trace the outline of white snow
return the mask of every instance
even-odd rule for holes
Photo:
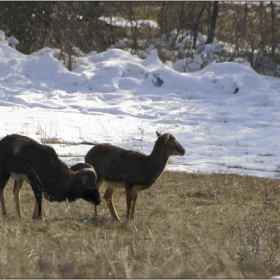
[[[124,19],[120,17],[100,17],[99,20],[104,22],[110,25],[118,27],[125,27],[127,28],[139,26],[139,27],[158,28],[158,24],[155,21],[151,20],[135,20],[137,21],[131,20],[131,21]]]
[[[280,173],[280,146],[278,147],[280,136],[280,79],[257,74],[248,63],[238,64],[233,62],[213,63],[202,70],[192,73],[180,73],[174,70],[171,63],[163,64],[159,59],[155,50],[144,60],[118,49],[111,49],[103,53],[92,52],[77,58],[72,73],[57,58],[59,50],[45,48],[31,55],[23,55],[11,46],[17,44],[13,37],[9,40],[0,32],[0,138],[12,133],[24,134],[39,141],[43,139],[50,139],[73,143],[80,143],[86,141],[96,143],[108,142],[125,148],[137,150],[147,154],[151,152],[156,136],[155,131],[172,133],[186,150],[186,155],[170,157],[169,170],[179,170],[187,172],[220,172],[276,178]],[[52,144],[63,161],[70,165],[83,161],[83,157],[92,146],[88,145],[72,145],[67,144]]]

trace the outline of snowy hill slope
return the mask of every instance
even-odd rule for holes
[[[278,147],[280,132],[280,79],[259,75],[246,64],[239,64],[231,62],[211,64],[202,70],[194,73],[180,73],[160,61],[155,50],[144,61],[124,51],[115,48],[99,54],[92,52],[77,59],[73,71],[69,72],[57,57],[59,50],[45,48],[31,55],[23,55],[10,46],[2,34],[0,38],[0,122],[1,126],[0,137],[13,133],[20,133],[39,140],[44,139],[65,142],[80,143],[85,141],[97,143],[106,142],[147,153],[151,152],[156,136],[155,131],[172,133],[187,151],[185,157],[172,157],[168,168],[190,172],[225,172],[270,177],[277,177],[279,172],[280,147]],[[92,147],[87,145],[52,144],[62,158],[68,165],[82,160],[85,153]]]

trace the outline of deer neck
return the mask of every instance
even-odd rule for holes
[[[149,167],[154,169],[153,170],[156,177],[157,177],[161,174],[165,167],[167,163],[169,156],[165,154],[162,148],[158,146],[154,146],[154,148],[152,152],[148,157],[149,163]]]

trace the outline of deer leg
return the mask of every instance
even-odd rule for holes
[[[2,215],[4,216],[6,215],[6,211],[4,199],[4,190],[7,183],[9,179],[10,175],[8,174],[1,174],[0,181],[0,199],[2,211]]]
[[[4,188],[2,188],[0,192],[0,198],[2,211],[2,215],[5,216],[6,215],[6,211],[4,199]]]
[[[134,189],[133,194],[131,209],[131,213],[130,211],[131,218],[134,222],[135,218],[135,213],[136,203],[137,197],[137,193]]]
[[[98,191],[99,191],[103,182],[103,180],[101,179],[97,179],[97,183],[96,184]],[[98,205],[94,205],[95,212],[95,216],[98,216]]]
[[[35,202],[34,209],[32,217],[34,219],[38,219],[38,204],[35,196]]]
[[[114,188],[112,188],[108,186],[107,186],[104,196],[104,197],[106,201],[112,217],[116,220],[122,222],[117,213],[114,206],[113,202],[113,198]]]
[[[42,220],[42,192],[39,188],[37,189],[33,189],[33,190],[35,197],[35,205],[33,214],[32,218],[36,220]]]
[[[22,180],[16,180],[15,178],[14,183],[14,187],[13,191],[15,203],[16,208],[16,212],[19,219],[21,219],[21,210],[19,197],[21,188],[22,188],[23,182]]]
[[[137,195],[137,191],[134,189],[132,184],[126,183],[125,184],[126,197],[127,203],[127,218],[130,220],[134,221],[134,215],[136,203]]]

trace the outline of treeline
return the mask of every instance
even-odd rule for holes
[[[278,75],[280,30],[279,5],[277,1],[263,2],[204,2],[200,1],[182,2],[165,1],[147,2],[138,1],[124,2],[98,2],[94,1],[60,2],[53,1],[47,2],[22,2],[9,1],[0,3],[0,30],[4,31],[7,37],[13,36],[20,42],[16,49],[25,54],[29,54],[39,50],[44,47],[56,48],[61,50],[59,58],[64,60],[67,55],[67,66],[71,70],[71,57],[78,55],[80,49],[84,54],[93,51],[102,52],[112,46],[126,49],[136,53],[154,45],[158,50],[159,55],[162,60],[171,60],[188,58],[204,50],[202,46],[219,40],[219,49],[215,51],[217,56],[225,60],[243,59],[249,61],[254,69],[260,73],[271,75]],[[116,18],[123,18],[129,23],[122,27],[113,25]],[[152,25],[139,23],[141,19],[150,20],[158,23],[156,28]],[[106,17],[107,21],[101,20]],[[111,19],[112,24],[107,20]]]

